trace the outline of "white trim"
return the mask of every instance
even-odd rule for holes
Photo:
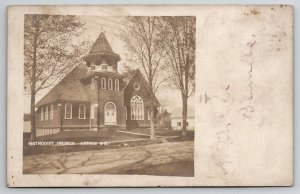
[[[79,104],[78,111],[78,119],[86,119],[86,106],[83,104]],[[80,106],[82,105],[83,107],[83,112],[84,110],[83,115],[85,117],[81,118],[80,116],[81,110]]]
[[[65,106],[65,117],[63,118],[68,119],[72,119],[72,104],[70,103],[66,103]],[[67,118],[66,116],[67,110],[66,106],[67,108],[67,105],[70,105],[71,109],[70,114],[70,118]]]

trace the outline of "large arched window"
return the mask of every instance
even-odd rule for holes
[[[65,119],[72,119],[72,105],[70,103],[66,103],[68,104],[65,104]]]
[[[106,89],[106,79],[103,77],[101,80],[101,89]]]
[[[53,110],[54,108],[52,104],[50,107],[50,119],[53,119]]]
[[[144,120],[144,104],[142,98],[140,96],[136,95],[131,98],[131,120]]]
[[[115,81],[115,90],[119,91],[117,90],[119,90],[119,80],[117,78]]]
[[[109,78],[108,81],[108,89],[111,90],[113,89],[113,83],[112,79]]]
[[[45,120],[44,119],[44,108],[42,106],[41,111],[41,121]]]
[[[84,104],[80,104],[79,107],[79,119],[86,119],[86,106]]]
[[[48,120],[49,117],[48,106],[46,106],[45,113],[45,120]]]

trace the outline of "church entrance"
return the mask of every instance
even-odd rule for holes
[[[116,107],[114,103],[110,102],[108,102],[105,106],[105,111],[104,109],[105,115],[105,125],[116,125],[116,116],[117,112],[116,111]]]

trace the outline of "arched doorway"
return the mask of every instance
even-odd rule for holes
[[[117,115],[116,108],[115,104],[111,102],[110,102],[106,103],[106,104],[104,108],[105,121],[105,125],[116,125],[116,121],[117,117],[115,116]]]

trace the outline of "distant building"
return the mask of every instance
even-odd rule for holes
[[[157,109],[160,105],[156,97],[151,95],[148,83],[139,70],[134,70],[122,74],[118,72],[117,64],[120,59],[120,55],[114,53],[103,32],[101,32],[98,38],[93,45],[88,55],[84,57],[86,64],[85,66],[78,66],[65,77],[36,104],[37,109],[36,114],[36,135],[39,136],[53,134],[63,130],[99,130],[108,126],[115,126],[124,128],[141,127],[150,127],[150,109],[151,103],[155,108],[154,114],[157,114]]]
[[[183,119],[182,114],[182,109],[181,107],[173,110],[171,116],[171,125],[173,130],[181,130],[183,122],[182,124]],[[187,130],[194,130],[195,124],[195,118],[194,107],[188,107],[187,114],[187,120],[186,122]]]
[[[171,113],[170,113],[166,110],[164,110],[163,113],[162,113],[158,115],[159,123],[159,127],[160,129],[164,129],[167,130],[172,128],[171,125]]]

